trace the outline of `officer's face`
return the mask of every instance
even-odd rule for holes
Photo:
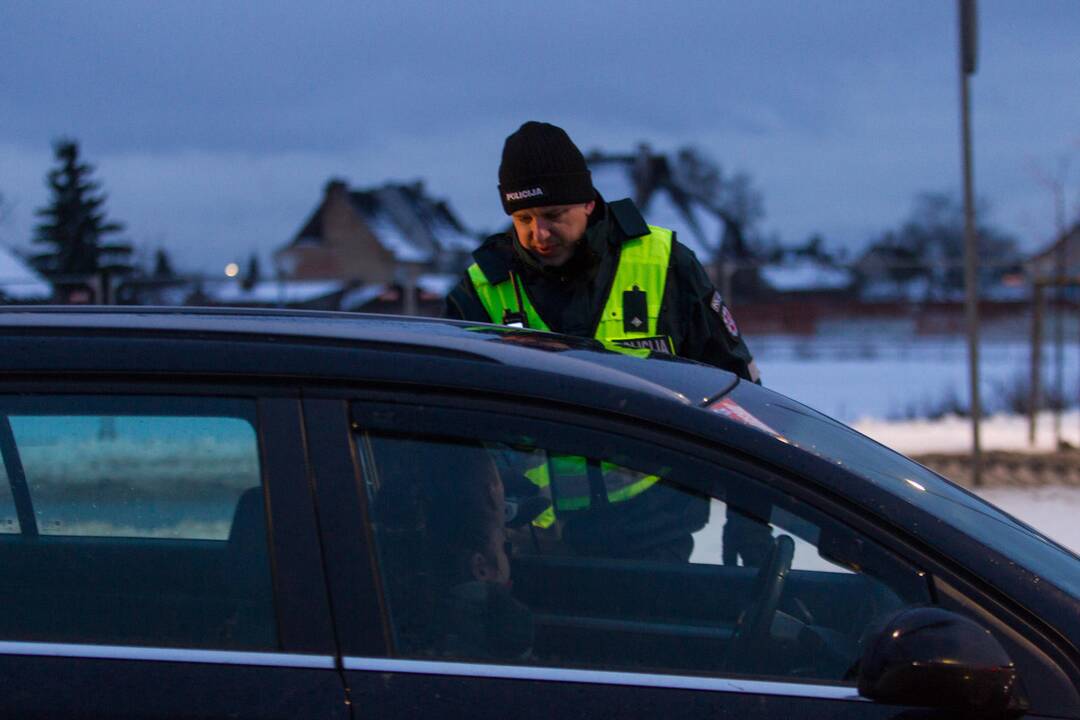
[[[566,263],[572,256],[576,246],[584,235],[588,220],[595,207],[595,201],[582,204],[544,206],[519,210],[511,215],[517,238],[523,247],[531,252],[543,265],[557,267]]]

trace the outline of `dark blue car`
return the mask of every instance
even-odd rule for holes
[[[319,313],[24,308],[0,311],[0,715],[11,717],[433,718],[758,717],[858,718],[1033,717],[1080,718],[1080,560],[1039,533],[933,473],[799,403],[715,369],[689,362],[625,357],[573,338],[466,323]]]

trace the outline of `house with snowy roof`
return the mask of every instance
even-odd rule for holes
[[[0,302],[7,303],[40,303],[50,301],[54,295],[54,288],[47,280],[11,251],[0,245]]]
[[[848,268],[829,263],[818,258],[803,256],[791,256],[777,262],[763,265],[760,270],[763,279],[774,293],[803,300],[807,297],[829,296],[848,297],[855,282],[853,272]]]
[[[703,188],[692,176],[683,153],[672,155],[654,152],[647,144],[641,144],[633,154],[609,154],[594,150],[586,156],[594,186],[606,200],[632,198],[649,224],[668,228],[675,231],[680,242],[691,250],[710,274],[714,282],[729,295],[733,293],[743,298],[759,294],[768,288],[762,282],[753,254],[745,240],[741,224],[729,213],[707,198]]]
[[[277,276],[285,280],[333,280],[341,282],[352,290],[342,297],[347,310],[366,309],[369,302],[390,297],[395,292],[431,294],[426,288],[443,288],[467,266],[469,255],[479,242],[478,237],[467,229],[445,201],[429,197],[420,181],[408,184],[390,183],[367,189],[350,189],[342,180],[334,179],[325,185],[323,198],[290,242],[273,255]],[[350,298],[365,301],[354,308]]]
[[[588,155],[587,160],[592,176],[594,186],[606,200],[633,199],[649,224],[660,226],[675,230],[681,243],[690,248],[704,265],[712,262],[721,251],[724,240],[725,223],[720,213],[707,207],[678,182],[667,155],[654,153],[647,145],[642,145],[635,154],[605,154],[595,151]]]

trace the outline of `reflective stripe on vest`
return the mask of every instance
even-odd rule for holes
[[[672,241],[672,231],[650,225],[650,234],[625,241],[622,246],[615,276],[597,327],[594,337],[610,349],[630,355],[647,356],[650,349],[629,347],[620,344],[657,336],[658,319],[663,300]],[[516,292],[513,278],[494,284],[489,282],[477,263],[473,263],[468,269],[468,274],[480,300],[493,323],[502,324],[507,313],[523,313],[530,328],[549,331],[549,327],[539,315],[519,280]],[[635,290],[643,291],[646,296],[647,318],[641,329],[629,331],[625,330],[623,301],[624,293]],[[670,338],[663,339],[670,353],[676,351]]]
[[[588,474],[588,462],[584,457],[569,455],[551,455],[548,461],[525,472],[525,476],[541,489],[549,487],[553,474],[557,479],[557,486],[551,493],[554,504],[534,520],[533,524],[539,527],[548,527],[554,523],[556,516],[567,512],[588,509],[591,504],[591,490]],[[602,460],[599,465],[607,502],[614,503],[626,501],[638,495],[660,480],[658,476],[639,472]]]

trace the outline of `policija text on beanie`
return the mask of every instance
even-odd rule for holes
[[[586,203],[593,200],[595,196],[590,173],[583,155],[562,128],[546,123],[528,121],[505,140],[499,172],[499,191],[504,210],[508,215],[529,207]]]

